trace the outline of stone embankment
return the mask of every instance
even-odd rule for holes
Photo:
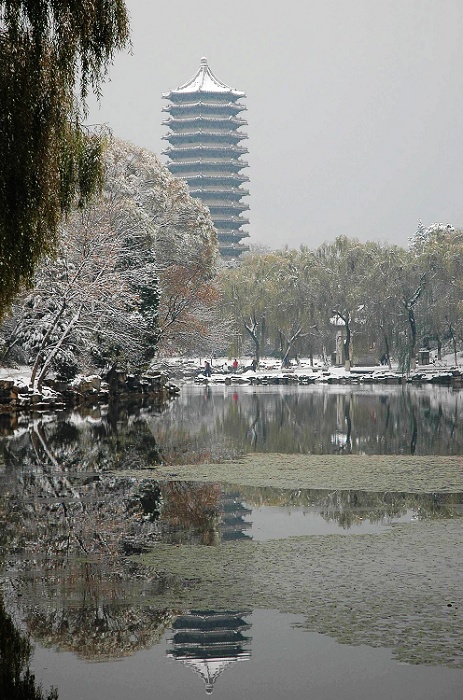
[[[274,385],[346,384],[374,384],[403,385],[408,383],[415,384],[431,384],[443,386],[450,386],[456,389],[463,388],[463,369],[454,368],[442,369],[425,369],[414,371],[407,375],[392,371],[380,371],[370,368],[352,368],[349,372],[330,370],[314,370],[313,372],[289,371],[267,373],[262,371],[252,372],[245,372],[241,374],[214,374],[210,377],[206,377],[201,373],[195,377],[195,381],[201,383],[205,382],[231,384]]]
[[[127,399],[136,400],[150,397],[154,400],[165,400],[179,392],[179,388],[170,382],[168,376],[163,373],[144,375],[129,374],[122,371],[115,371],[104,380],[98,375],[80,376],[71,381],[49,380],[44,383],[40,392],[34,390],[29,387],[27,379],[19,378],[0,378],[0,412],[27,410],[39,411],[60,409],[69,406],[75,406],[96,403],[106,403],[112,400],[120,400]]]

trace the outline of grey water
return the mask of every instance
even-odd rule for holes
[[[247,698],[262,700],[313,698],[321,700],[335,700],[340,697],[350,700],[373,698],[387,700],[392,697],[409,700],[456,699],[461,697],[462,671],[435,667],[417,667],[398,663],[392,660],[388,650],[340,645],[328,637],[306,631],[298,627],[299,617],[271,610],[257,609],[249,617],[247,653],[240,656],[233,649],[216,660],[199,651],[197,659],[171,658],[172,633],[167,632],[159,643],[130,657],[97,663],[85,663],[72,653],[58,654],[39,645],[36,651],[33,668],[46,687],[55,684],[60,690],[60,698],[67,700],[85,700],[96,698],[119,700],[134,698],[141,700],[201,699],[211,695],[222,700],[236,700]],[[212,678],[208,693],[207,683]]]
[[[397,663],[388,649],[349,646],[301,628],[301,618],[274,610],[194,611],[163,619],[162,592],[168,580],[158,582],[159,610],[145,609],[137,582],[144,574],[133,558],[162,542],[167,545],[220,546],[232,542],[280,540],[295,536],[378,535],[396,524],[462,518],[463,494],[366,493],[361,491],[283,490],[156,482],[144,483],[142,492],[130,475],[131,469],[154,476],[156,464],[188,464],[232,458],[251,452],[320,454],[463,455],[463,393],[440,387],[199,387],[185,384],[178,399],[161,406],[138,405],[98,406],[55,414],[0,416],[0,518],[4,525],[0,538],[1,581],[5,608],[17,620],[18,629],[29,634],[35,647],[31,668],[45,689],[55,685],[62,700],[148,698],[199,698],[211,693],[222,698],[362,697],[451,698],[460,697],[463,670]]]

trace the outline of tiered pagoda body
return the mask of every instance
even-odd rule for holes
[[[218,235],[219,249],[222,257],[229,260],[235,258],[248,249],[240,240],[250,235],[241,228],[250,221],[241,214],[250,208],[240,200],[250,193],[240,186],[250,178],[240,173],[248,164],[240,158],[249,150],[240,144],[248,136],[240,130],[247,122],[238,115],[247,108],[239,101],[245,97],[245,93],[231,88],[219,80],[211,71],[206,58],[202,58],[200,67],[192,79],[177,89],[162,95],[170,103],[162,109],[170,114],[163,124],[168,125],[169,131],[163,138],[169,142],[169,147],[162,152],[170,158],[167,165],[172,174],[185,180],[189,186],[191,195],[200,199],[208,207]]]
[[[220,612],[210,611],[192,611],[188,614],[177,617],[172,627],[174,636],[168,641],[172,644],[172,650],[167,653],[167,657],[180,661],[203,678],[206,686],[206,694],[211,694],[217,681],[227,667],[239,661],[245,661],[251,658],[250,646],[252,638],[242,633],[250,629],[252,625],[243,618],[250,615],[250,611],[243,612],[233,611]]]

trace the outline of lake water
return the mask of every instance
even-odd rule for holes
[[[391,622],[380,606],[385,604],[365,589],[366,606],[372,606],[371,625],[360,594],[347,603],[336,634],[320,634],[330,624],[314,625],[305,597],[289,579],[266,599],[257,551],[278,559],[286,546],[320,548],[320,563],[307,560],[307,577],[314,576],[314,603],[322,606],[323,577],[337,588],[336,573],[324,569],[333,542],[340,557],[339,575],[361,576],[362,567],[343,563],[343,556],[370,546],[373,569],[375,543],[398,527],[413,541],[417,528],[454,528],[462,524],[463,493],[370,492],[342,490],[260,488],[152,480],[157,464],[196,464],[256,453],[363,455],[459,456],[463,454],[463,393],[440,387],[199,387],[186,384],[178,398],[163,407],[125,406],[29,416],[0,416],[1,547],[3,594],[6,612],[14,615],[18,630],[28,631],[35,646],[31,668],[45,689],[56,685],[60,699],[199,698],[211,693],[218,698],[371,698],[460,698],[463,677],[462,638],[454,639],[451,625],[461,609],[458,590],[442,582],[447,598],[439,603],[443,618],[437,652],[425,630],[418,642],[414,664],[406,627],[399,629],[400,605],[391,598]],[[231,578],[223,587],[239,591],[230,598],[217,587],[217,597],[190,597],[207,577],[201,563],[204,551],[217,552]],[[198,552],[196,577],[174,563],[184,551]],[[398,562],[388,565],[393,577],[412,577],[398,551]],[[413,577],[428,572],[414,547]],[[332,604],[332,589],[326,588],[327,607],[345,604],[342,592]],[[432,606],[431,596],[417,588],[417,602]],[[441,583],[433,581],[430,569],[429,590],[438,597]],[[240,563],[241,558],[256,569],[249,578]],[[304,561],[292,560],[304,580]],[[397,626],[401,644],[385,628]],[[457,552],[451,567],[462,570]],[[133,479],[134,470],[151,479]],[[157,551],[164,553],[152,571]],[[350,627],[355,631],[355,646],[351,642]],[[220,603],[240,602],[236,608]]]

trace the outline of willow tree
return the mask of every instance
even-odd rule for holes
[[[124,0],[0,0],[0,317],[4,315],[9,305],[22,286],[30,282],[37,262],[43,255],[53,252],[61,219],[75,203],[83,206],[100,187],[102,179],[102,137],[88,132],[82,124],[88,90],[100,94],[101,85],[115,52],[128,44],[128,17]]]

